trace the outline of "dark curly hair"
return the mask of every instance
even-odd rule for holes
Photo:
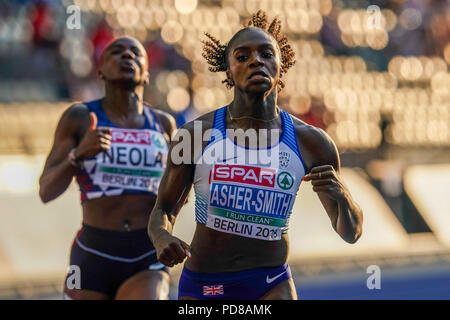
[[[228,57],[229,49],[234,40],[238,37],[239,34],[251,27],[262,29],[273,37],[277,41],[281,54],[281,66],[280,77],[291,67],[295,64],[295,54],[291,46],[288,42],[288,38],[281,33],[281,21],[276,17],[269,25],[266,13],[262,10],[259,10],[255,15],[254,13],[246,25],[234,35],[226,45],[219,43],[221,42],[209,33],[204,34],[210,39],[203,42],[203,53],[202,55],[210,66],[208,69],[212,72],[217,72],[226,71],[228,68]],[[232,88],[235,84],[227,78],[221,82],[225,83],[228,88]],[[280,90],[285,86],[281,78],[279,81]]]

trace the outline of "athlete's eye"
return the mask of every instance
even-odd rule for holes
[[[142,56],[141,50],[140,52],[137,48],[136,50],[132,50],[135,55],[138,56]]]
[[[270,58],[274,56],[272,52],[271,51],[267,51],[263,53],[263,57],[266,58]]]
[[[243,62],[247,60],[248,57],[244,55],[240,55],[242,56],[238,56],[236,59],[240,62]]]

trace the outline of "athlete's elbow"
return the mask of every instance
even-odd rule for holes
[[[347,243],[352,244],[356,243],[360,238],[362,234],[362,229],[359,225],[354,231],[341,234],[342,239],[347,242]]]
[[[49,202],[55,198],[55,197],[52,192],[51,193],[50,187],[45,181],[45,180],[41,178],[39,182],[39,196],[41,200],[44,204]]]
[[[47,190],[46,188],[41,186],[39,190],[39,196],[41,200],[44,204],[47,203],[52,200],[52,198],[50,194]]]
[[[359,237],[357,236],[352,236],[354,237],[349,237],[343,238],[346,242],[350,244],[354,244],[358,241]]]

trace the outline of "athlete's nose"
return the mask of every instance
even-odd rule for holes
[[[123,58],[134,59],[135,55],[131,49],[125,49],[122,53],[121,58]]]
[[[264,62],[262,58],[259,54],[252,54],[250,59],[250,65],[251,67],[255,67],[259,66],[264,65]]]

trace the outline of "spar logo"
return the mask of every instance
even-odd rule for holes
[[[213,171],[213,181],[220,181],[233,182],[241,184],[248,184],[269,187],[274,187],[275,183],[276,169],[255,167],[251,166],[233,165],[219,165],[215,164]]]
[[[128,130],[112,129],[112,142],[120,143],[135,144],[140,144],[151,145],[151,141],[152,139],[151,134],[149,131],[145,130],[146,131],[140,130]]]
[[[152,133],[151,138],[152,142],[156,147],[161,149],[164,148],[164,142],[163,138],[159,135],[155,133]]]
[[[294,180],[292,176],[292,175],[287,172],[282,172],[278,175],[277,179],[277,183],[280,188],[284,190],[288,190],[293,187]]]

